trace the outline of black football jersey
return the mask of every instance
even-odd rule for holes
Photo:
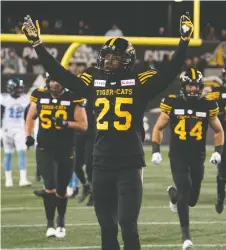
[[[213,100],[209,100],[202,98],[198,100],[194,100],[190,101],[186,100],[181,96],[170,95],[161,101],[160,107],[161,111],[169,115],[170,117],[170,129],[171,133],[170,152],[176,155],[183,153],[190,155],[194,155],[200,154],[205,151],[206,137],[208,126],[208,121],[210,117],[217,116],[219,113],[219,108],[217,102]]]
[[[74,142],[73,139],[74,134],[74,130],[70,128],[63,128],[59,127],[54,124],[53,118],[62,116],[64,120],[73,121],[74,119],[74,109],[76,104],[84,101],[84,99],[77,99],[73,93],[66,91],[58,98],[53,98],[49,93],[48,89],[44,88],[34,89],[29,99],[37,104],[37,110],[39,122],[39,126],[37,138],[38,147],[49,147],[53,148],[58,147],[62,148],[63,147],[72,147]]]
[[[129,156],[144,155],[142,143],[143,135],[143,117],[146,105],[151,100],[168,86],[173,81],[180,71],[186,56],[188,44],[181,40],[179,45],[170,62],[168,67],[159,72],[153,69],[144,72],[126,71],[116,74],[107,74],[97,68],[88,68],[79,78],[67,71],[50,55],[47,52],[43,45],[39,45],[35,49],[45,68],[56,81],[73,92],[77,93],[82,97],[84,97],[91,101],[95,115],[96,131],[96,136],[93,153],[94,156],[126,156],[127,161]]]
[[[210,100],[214,100],[218,102],[219,107],[220,111],[219,114],[219,118],[221,122],[222,126],[224,129],[225,132],[226,130],[226,87],[224,87],[221,85],[217,83],[211,83],[213,84],[209,85],[211,87],[212,91],[208,94],[207,99]]]

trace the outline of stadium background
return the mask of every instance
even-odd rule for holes
[[[20,33],[21,22],[24,15],[29,14],[35,19],[41,20],[42,34],[60,34],[77,35],[81,33],[88,35],[102,35],[116,23],[126,36],[169,37],[167,36],[178,37],[179,17],[187,9],[193,18],[193,1],[174,2],[55,2],[1,2],[1,33]],[[67,224],[68,234],[65,240],[60,241],[50,240],[45,240],[45,224],[42,202],[31,193],[35,189],[42,188],[42,184],[34,181],[35,165],[34,150],[28,150],[28,174],[33,183],[33,187],[21,190],[16,183],[19,177],[16,167],[18,160],[15,156],[13,163],[14,188],[4,188],[4,175],[3,168],[1,168],[1,244],[3,250],[36,250],[99,249],[100,235],[93,209],[77,203],[75,200],[70,200],[67,215]],[[144,172],[144,195],[139,224],[141,235],[142,249],[162,250],[171,249],[175,250],[181,249],[180,240],[180,235],[177,217],[169,211],[167,194],[165,190],[172,181],[167,155],[167,150],[162,149],[163,153],[163,161],[160,166],[150,166],[150,147],[145,147],[147,167]],[[201,46],[189,48],[188,58],[185,63],[184,68],[191,65],[202,71],[204,76],[215,75],[219,76],[225,62],[226,42],[226,3],[222,1],[200,2],[200,34],[203,42]],[[215,250],[225,250],[225,213],[220,216],[215,213],[214,206],[216,195],[216,169],[206,160],[206,172],[201,192],[199,203],[195,209],[191,209],[191,229],[196,249]],[[27,92],[31,87],[37,87],[44,84],[44,71],[33,49],[28,43],[2,42],[1,47],[1,92],[5,94],[5,83],[11,76],[19,76],[24,80]],[[143,45],[136,47],[138,56],[137,67],[146,68],[148,55],[152,55],[152,65],[160,67],[167,63],[176,47],[175,46]],[[73,53],[69,69],[76,74],[87,66],[95,64],[97,53],[100,45],[84,44]],[[144,123],[146,131],[146,145],[150,144],[150,137],[153,125],[159,113],[158,105],[162,96],[170,92],[179,93],[179,83],[177,78],[171,87],[155,99],[148,107],[145,114]],[[61,60],[70,44],[50,43],[45,45],[57,59]],[[7,69],[6,64],[12,50],[18,55],[17,66]],[[170,132],[166,130],[163,143],[167,146]],[[89,26],[81,30],[78,24],[81,19]],[[212,137],[208,134],[208,144],[212,145]],[[159,33],[159,27],[164,27],[165,32]],[[61,20],[64,25],[60,26],[61,21],[56,26],[57,20]],[[208,160],[212,150],[208,151]],[[43,20],[47,20],[48,26]]]

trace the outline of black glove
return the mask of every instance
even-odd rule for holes
[[[54,121],[54,125],[62,128],[66,128],[68,125],[68,121],[64,120],[63,117],[64,116],[61,116],[57,117],[53,117],[52,120]]]
[[[24,20],[22,28],[22,32],[24,33],[28,40],[32,45],[34,47],[38,45],[43,42],[40,39],[40,29],[38,21],[36,19],[36,23],[34,24],[30,16],[28,14],[24,19]]]
[[[31,136],[27,136],[26,138],[26,142],[25,142],[28,148],[29,147],[30,147],[34,145],[35,141],[35,139]]]
[[[189,41],[193,32],[194,28],[192,21],[191,23],[189,12],[186,12],[186,14],[181,16],[180,21],[180,33],[183,40],[188,41]]]

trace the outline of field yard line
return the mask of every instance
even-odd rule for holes
[[[1,212],[8,211],[28,210],[42,210],[45,208],[41,207],[2,207],[0,210]],[[94,210],[94,208],[92,207],[79,206],[71,207],[73,206],[68,206],[67,209],[74,210]],[[169,209],[169,206],[142,206],[141,209]],[[215,207],[212,205],[199,205],[194,208],[195,209],[212,209]]]
[[[1,250],[53,250],[57,249],[66,250],[71,250],[96,249],[101,249],[101,246],[77,246],[73,247],[56,247],[32,248],[4,248]],[[153,244],[150,244],[146,245],[141,245],[142,248],[168,248],[181,247],[181,245],[179,244],[161,244],[163,245],[158,244],[158,245]],[[225,247],[226,245],[226,244],[198,244],[193,246],[198,247],[204,247],[202,248],[209,247],[214,247],[212,248],[219,247]],[[123,247],[122,245],[121,247]]]
[[[4,228],[20,228],[37,227],[44,227],[47,225],[45,224],[29,224],[25,225],[11,224],[2,224],[1,227]],[[139,225],[179,225],[179,222],[138,222]],[[226,224],[226,221],[208,221],[191,221],[190,224],[202,225],[209,224]],[[67,226],[87,226],[97,226],[100,224],[96,223],[76,223],[74,224],[67,224]]]

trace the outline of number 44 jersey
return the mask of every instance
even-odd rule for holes
[[[170,95],[163,99],[160,105],[161,111],[169,115],[170,117],[170,128],[171,134],[170,151],[170,155],[174,156],[178,156],[180,155],[192,157],[193,156],[199,156],[205,154],[206,137],[208,126],[208,122],[210,118],[219,115],[219,108],[217,102],[212,100],[210,101],[204,98],[197,100],[186,100],[181,96]]]

